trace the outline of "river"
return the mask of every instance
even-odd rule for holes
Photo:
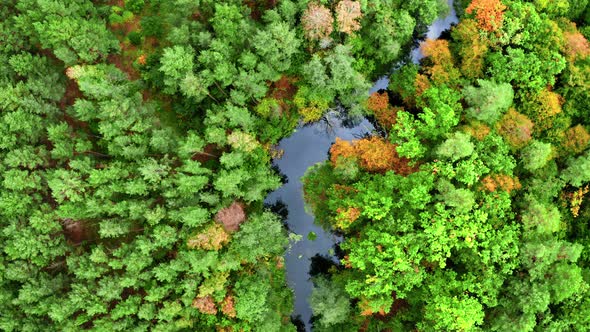
[[[288,182],[280,188],[267,196],[266,203],[271,204],[280,201],[285,204],[288,210],[287,222],[290,232],[302,235],[302,239],[292,245],[285,257],[288,284],[294,290],[295,298],[295,305],[294,316],[299,316],[305,325],[307,331],[311,331],[310,319],[312,314],[308,301],[313,286],[309,278],[309,273],[311,258],[318,254],[333,257],[331,251],[340,239],[314,223],[314,217],[305,211],[302,190],[301,178],[309,167],[319,162],[326,160],[328,151],[336,137],[348,140],[359,137],[373,130],[373,126],[366,120],[352,128],[345,128],[336,116],[328,116],[328,122],[320,122],[299,128],[289,137],[280,141],[279,148],[285,152],[282,158],[273,162],[287,178]],[[458,21],[453,5],[453,1],[449,0],[450,13],[446,18],[435,21],[428,29],[427,38],[438,39],[442,32]],[[371,93],[380,89],[386,89],[389,82],[388,77],[383,77],[376,81],[370,91]],[[411,60],[416,63],[423,57],[418,46],[410,52]],[[306,238],[310,232],[316,233],[316,238],[312,240]]]

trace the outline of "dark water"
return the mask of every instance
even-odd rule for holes
[[[311,328],[309,322],[312,312],[307,301],[311,294],[312,286],[309,276],[311,258],[318,254],[333,257],[332,249],[340,239],[334,235],[325,231],[314,223],[314,217],[305,211],[303,199],[301,178],[309,167],[327,159],[328,150],[337,137],[348,140],[360,137],[375,128],[365,119],[358,125],[352,128],[347,128],[334,116],[329,116],[327,122],[320,122],[298,129],[294,134],[280,142],[279,148],[284,150],[284,156],[274,162],[288,179],[288,183],[267,197],[266,203],[272,204],[280,200],[286,205],[288,212],[287,224],[291,232],[302,236],[301,240],[293,245],[285,256],[288,284],[294,290],[295,298],[295,309],[293,315],[299,316],[306,326],[308,332]],[[438,38],[442,32],[458,21],[451,0],[449,2],[451,13],[446,18],[437,20],[429,28],[427,37],[433,39]],[[386,89],[389,82],[388,77],[381,77],[371,89],[371,93],[380,89]],[[413,62],[418,62],[423,56],[418,48],[411,50],[411,58]],[[307,235],[313,231],[317,236],[315,240],[308,240]]]
[[[283,157],[275,162],[283,174],[287,176],[289,182],[266,198],[267,203],[273,203],[280,200],[288,206],[288,217],[287,221],[290,231],[304,237],[298,242],[293,244],[285,256],[288,284],[295,292],[295,308],[294,315],[300,315],[302,320],[306,323],[308,332],[310,328],[308,323],[312,313],[307,300],[311,293],[312,285],[309,279],[309,273],[311,258],[317,254],[328,255],[335,244],[339,239],[334,235],[327,232],[314,223],[314,217],[305,211],[303,199],[301,178],[309,167],[319,162],[326,160],[328,151],[336,137],[349,140],[359,136],[372,130],[372,125],[366,120],[352,129],[342,127],[339,120],[332,116],[330,121],[332,129],[325,123],[316,123],[299,129],[291,136],[282,140],[279,147],[285,151]],[[317,236],[315,240],[308,240],[307,235],[313,231]]]

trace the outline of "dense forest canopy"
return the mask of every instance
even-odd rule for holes
[[[454,3],[461,21],[440,39],[423,41],[421,63],[410,63],[408,52],[429,24],[450,11],[445,0],[259,0],[3,0],[0,11],[0,331],[296,331],[291,319],[293,294],[285,282],[284,254],[290,240],[281,218],[262,204],[265,196],[284,181],[270,163],[281,154],[274,146],[301,124],[317,121],[336,108],[354,120],[367,116],[378,129],[374,136],[333,143],[328,160],[311,168],[303,180],[306,199],[319,224],[342,235],[341,260],[314,276],[315,290],[309,301],[314,313],[314,331],[531,331],[535,330],[582,331],[590,330],[590,202],[589,97],[590,13],[587,0],[465,0]],[[397,67],[387,90],[368,95],[371,82]]]
[[[534,331],[587,331],[590,327],[590,284],[589,235],[590,205],[585,197],[589,190],[590,175],[588,83],[590,79],[587,1],[525,1],[473,0],[457,4],[461,20],[443,39],[425,41],[420,48],[425,57],[419,65],[407,64],[393,75],[388,90],[370,95],[368,106],[383,134],[350,142],[337,140],[330,150],[330,160],[311,168],[304,180],[306,198],[320,223],[343,234],[343,260],[318,278],[311,304],[318,318],[317,331],[340,331],[350,326],[367,331]]]

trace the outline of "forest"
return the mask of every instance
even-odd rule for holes
[[[326,331],[590,331],[590,14],[590,0],[174,0],[2,0],[0,10],[0,331]],[[304,235],[291,232],[284,215],[264,199],[287,182],[301,182],[306,207],[319,226],[340,239],[331,256],[325,253],[309,272],[314,289],[307,301],[314,315],[308,323],[294,313],[295,294],[287,280],[286,252]],[[274,163],[284,157],[279,143],[301,128],[326,120],[335,112],[353,126],[367,118],[375,130],[354,140],[335,139],[324,161],[309,168],[302,179],[285,177]],[[424,38],[430,24],[454,11],[459,20],[437,39]],[[389,86],[369,94],[374,81],[388,75]],[[412,62],[409,52],[417,46],[423,58]]]

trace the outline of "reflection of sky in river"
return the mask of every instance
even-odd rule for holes
[[[327,159],[328,150],[337,137],[347,140],[357,138],[374,129],[366,119],[354,128],[344,128],[338,120],[332,117],[329,126],[324,122],[317,123],[298,129],[294,134],[280,142],[279,148],[285,150],[282,158],[274,162],[288,179],[288,183],[267,196],[266,203],[273,203],[280,200],[287,205],[288,213],[287,221],[290,231],[303,236],[302,240],[292,245],[290,251],[285,255],[288,284],[295,292],[295,306],[294,315],[300,315],[306,326],[306,330],[310,331],[309,320],[312,314],[311,309],[307,301],[311,294],[312,284],[309,278],[310,259],[317,254],[327,255],[339,239],[313,223],[314,217],[305,212],[303,199],[301,178],[309,167]],[[443,31],[458,21],[455,10],[451,9],[450,15],[444,19],[437,20],[429,29],[427,37],[433,39],[438,38]],[[371,89],[371,93],[381,89],[386,89],[389,82],[388,77],[381,77]],[[423,57],[418,48],[411,50],[412,61],[417,62]],[[307,235],[311,232],[317,233],[317,237],[314,241],[308,240]],[[448,1],[452,8],[452,0]]]

